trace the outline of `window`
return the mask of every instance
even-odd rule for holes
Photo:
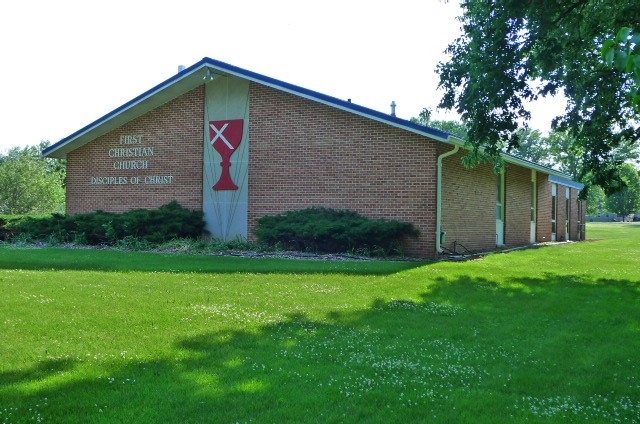
[[[557,184],[553,183],[551,189],[552,187],[551,212],[551,240],[556,242],[556,232],[557,210]]]
[[[566,187],[565,192],[565,210],[566,214],[565,223],[565,240],[570,240],[570,216],[571,206],[570,202],[571,194],[571,189],[568,187]]]
[[[584,240],[584,224],[582,223],[583,209],[583,203],[582,201],[578,199],[577,202],[578,219],[577,224],[578,232],[577,236],[578,240]]]
[[[504,186],[505,182],[504,178],[504,172],[502,172],[497,176],[496,189],[497,187],[496,194],[496,245],[500,246],[504,245]]]

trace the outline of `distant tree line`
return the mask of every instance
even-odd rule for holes
[[[41,151],[51,144],[47,141],[43,141],[38,146],[12,147],[6,154],[0,153],[0,214],[10,215],[25,214],[34,214],[58,212],[63,212],[65,207],[65,189],[66,167],[65,161],[46,158],[42,157]]]

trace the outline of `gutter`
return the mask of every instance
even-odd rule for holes
[[[453,150],[446,152],[440,155],[437,160],[437,196],[436,219],[436,252],[439,254],[443,253],[441,245],[441,229],[442,207],[442,160],[447,157],[452,155],[458,152],[460,146],[456,145]]]

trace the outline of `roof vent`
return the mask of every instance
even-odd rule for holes
[[[187,68],[183,65],[179,65],[178,68],[178,73],[179,73],[185,70]]]
[[[391,105],[391,115],[392,117],[396,117],[396,111],[395,113],[396,105],[395,101],[392,101],[390,107]]]

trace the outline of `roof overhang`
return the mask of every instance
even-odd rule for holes
[[[185,69],[162,83],[154,87],[77,131],[44,150],[43,155],[49,157],[62,159],[66,157],[66,154],[127,123],[136,118],[141,116],[187,92],[202,84],[206,65],[201,61]]]
[[[579,183],[563,177],[555,175],[549,175],[549,180],[550,182],[559,184],[580,190],[584,189],[584,184]]]
[[[176,98],[205,83],[208,79],[231,75],[261,84],[371,119],[427,136],[436,140],[446,142],[450,134],[440,130],[423,126],[346,101],[272,78],[209,58],[205,58],[189,67],[70,135],[44,150],[43,156],[64,159],[68,153]]]

